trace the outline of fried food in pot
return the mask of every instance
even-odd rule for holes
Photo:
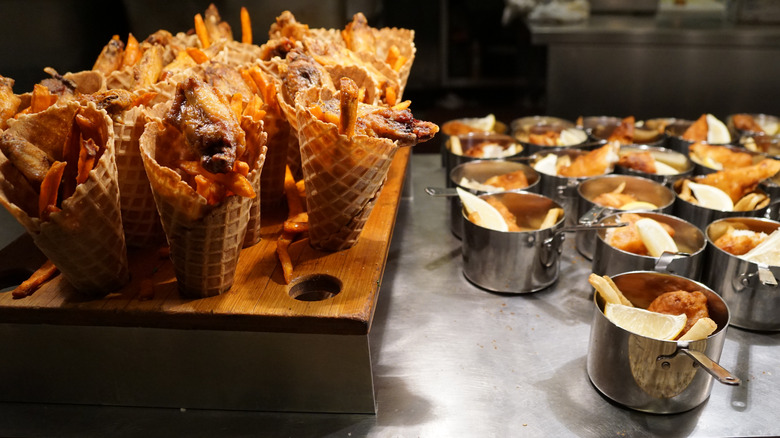
[[[707,298],[702,292],[696,291],[691,292],[681,291],[666,292],[653,300],[647,308],[648,311],[673,315],[686,314],[687,318],[686,326],[682,331],[680,336],[684,335],[699,319],[709,317],[707,305]]]

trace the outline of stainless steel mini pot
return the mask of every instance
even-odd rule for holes
[[[621,405],[634,410],[659,414],[680,413],[694,408],[708,399],[715,379],[724,384],[737,385],[741,381],[718,364],[724,344],[729,320],[729,309],[725,302],[715,293],[704,285],[683,277],[663,273],[638,271],[616,275],[612,279],[625,296],[637,307],[646,308],[652,300],[663,293],[678,290],[699,291],[707,296],[709,317],[717,324],[717,330],[706,339],[688,342],[658,340],[631,333],[608,320],[604,314],[605,304],[599,294],[594,294],[594,313],[590,336],[587,359],[587,373],[594,386],[606,397]]]
[[[611,174],[591,178],[581,182],[577,188],[578,200],[578,211],[577,216],[581,225],[590,225],[598,222],[598,220],[610,214],[620,211],[619,209],[599,205],[593,202],[599,195],[616,190],[622,184],[626,185],[622,193],[631,195],[639,201],[644,201],[658,206],[653,209],[642,209],[642,211],[651,211],[671,214],[675,198],[674,192],[669,188],[658,182],[637,176]],[[576,248],[586,259],[592,259],[596,243],[596,231],[589,230],[576,232]]]
[[[671,215],[649,212],[636,212],[640,217],[647,217],[668,225],[674,229],[674,239],[681,253],[676,254],[665,253],[658,257],[639,255],[616,248],[607,243],[607,229],[598,230],[592,265],[592,272],[598,275],[614,275],[626,272],[639,270],[671,273],[698,280],[702,271],[706,245],[703,233],[700,229],[686,221]],[[620,213],[614,213],[603,218],[597,223],[604,226],[620,222]]]
[[[747,217],[721,219],[710,224],[706,230],[707,247],[706,254],[706,262],[701,281],[719,293],[728,304],[731,311],[731,323],[738,327],[754,330],[776,331],[780,330],[780,287],[777,283],[780,279],[780,266],[773,266],[749,261],[725,251],[714,244],[727,230],[731,226],[737,229],[743,229],[770,234],[780,227],[780,222]]]
[[[539,172],[541,177],[540,184],[540,193],[552,199],[563,207],[566,212],[567,220],[566,225],[571,226],[577,224],[578,212],[577,188],[580,183],[592,177],[567,177]],[[562,150],[554,150],[542,152],[535,154],[530,157],[529,163],[532,167],[536,162],[550,154],[556,155],[559,157],[566,155],[573,161],[579,156],[590,152],[582,149],[564,149]],[[609,174],[614,170],[610,167],[605,174]]]
[[[479,160],[502,160],[519,157],[523,152],[521,144],[508,135],[492,133],[470,133],[466,134],[448,137],[444,152],[444,165],[447,176],[457,166],[463,163]],[[506,149],[513,146],[517,149],[514,154],[493,158],[475,157],[462,154],[453,153],[451,149],[451,142],[458,141],[461,149],[464,153],[479,144],[487,142],[497,144]],[[446,183],[448,187],[453,187],[448,176]]]
[[[742,216],[751,217],[767,217],[770,213],[770,208],[769,206],[754,210],[746,211],[726,211],[713,209],[694,204],[681,198],[679,194],[682,187],[683,180],[679,180],[673,184],[673,189],[677,198],[674,205],[674,214],[679,217],[688,221],[704,231],[708,225],[716,220],[728,217],[738,217]],[[755,192],[764,193],[761,189],[756,189]]]
[[[524,232],[501,232],[482,227],[473,223],[464,217],[463,224],[462,247],[463,272],[466,278],[476,285],[491,291],[510,293],[524,293],[538,291],[554,283],[558,277],[564,234],[556,231],[564,227],[564,219],[560,218],[551,228]],[[503,192],[484,196],[493,196],[507,207],[517,218],[518,225],[537,229],[551,208],[560,208],[559,204],[542,195],[525,192]]]
[[[488,192],[463,185],[464,178],[481,183],[494,176],[506,174],[520,170],[524,172],[529,185],[521,190],[529,192],[538,193],[539,189],[540,177],[539,173],[525,163],[502,160],[478,160],[463,163],[455,167],[450,173],[450,180],[452,187],[461,188],[477,195],[483,194]],[[448,200],[451,230],[456,237],[461,238],[463,226],[462,204],[454,189],[443,194],[451,195]],[[503,191],[505,190],[493,190],[490,192]]]

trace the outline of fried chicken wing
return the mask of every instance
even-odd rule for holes
[[[701,318],[709,317],[707,305],[707,298],[702,292],[696,291],[682,291],[667,292],[659,296],[651,302],[647,309],[649,311],[666,314],[676,315],[683,314],[687,315],[687,320],[686,325],[680,334],[682,336]]]
[[[0,130],[6,129],[7,121],[17,113],[21,100],[19,97],[14,94],[12,89],[14,84],[14,80],[6,77],[0,76]]]
[[[47,153],[25,139],[15,135],[10,132],[5,132],[0,138],[0,150],[34,187],[37,191],[52,165],[53,160],[47,155]]]
[[[107,76],[112,72],[120,68],[122,64],[124,51],[124,44],[121,40],[118,35],[114,35],[110,41],[104,47],[93,66],[92,70],[100,72]]]
[[[348,24],[342,32],[342,36],[346,44],[349,49],[356,52],[365,51],[373,52],[376,46],[374,36],[365,16],[361,13],[358,13],[353,16],[353,21]]]
[[[299,92],[314,87],[329,84],[330,80],[329,76],[317,62],[310,56],[297,49],[287,54],[287,68],[282,74],[282,95],[286,102],[291,105],[295,105],[295,98]]]
[[[657,170],[655,164],[655,160],[653,156],[650,152],[637,152],[627,154],[620,157],[617,163],[617,165],[621,166],[641,172],[652,174],[656,174]]]
[[[196,78],[192,77],[178,85],[171,109],[164,120],[169,124],[179,129],[184,135],[189,146],[201,157],[200,162],[203,168],[213,173],[226,173],[232,170],[236,157],[241,155],[245,146],[245,134],[227,105],[222,102],[214,92],[212,87]]]
[[[780,161],[772,159],[765,159],[758,163],[745,167],[720,171],[701,177],[697,178],[696,182],[714,186],[722,190],[729,195],[733,202],[738,202],[742,197],[755,190],[758,185],[761,181],[774,175],[780,171]]]

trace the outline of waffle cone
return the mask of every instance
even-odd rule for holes
[[[164,244],[164,236],[158,212],[144,167],[139,148],[139,139],[144,130],[144,126],[148,119],[141,107],[135,107],[124,113],[120,120],[114,121],[114,129],[116,141],[116,160],[119,179],[119,186],[122,217],[127,245],[134,247],[141,247]]]
[[[245,236],[243,242],[243,247],[248,247],[257,244],[261,239],[261,225],[262,190],[263,184],[262,175],[266,173],[267,149],[265,145],[267,141],[267,134],[264,130],[264,121],[261,120],[255,121],[250,117],[243,115],[241,125],[246,134],[247,147],[246,150],[250,152],[256,151],[258,156],[245,157],[251,166],[251,170],[247,177],[257,195],[250,200]]]
[[[196,193],[174,170],[158,163],[159,152],[166,153],[183,147],[184,140],[177,130],[164,127],[160,122],[152,122],[147,124],[139,141],[142,158],[165,234],[169,243],[172,261],[180,293],[186,297],[197,298],[217,295],[226,291],[232,286],[239,255],[244,242],[252,199],[234,195],[226,197],[219,205],[208,205],[206,199]],[[265,147],[261,145],[259,150],[251,157],[249,178],[253,185],[258,181],[265,155]],[[259,134],[263,143],[265,139],[261,127]]]
[[[97,109],[93,102],[84,107],[72,101],[63,105],[56,105],[43,112],[20,118],[9,130],[22,136],[34,144],[46,147],[37,140],[53,140],[59,137],[60,145],[64,144],[77,112],[98,125],[102,154],[89,174],[87,180],[76,187],[74,194],[62,201],[61,211],[52,213],[47,221],[41,221],[29,204],[13,202],[21,196],[30,196],[29,184],[17,175],[3,156],[0,166],[3,170],[0,182],[0,201],[19,221],[31,236],[38,247],[60,271],[67,281],[79,292],[93,296],[105,295],[129,282],[129,274],[125,241],[120,212],[118,178],[116,166],[112,122],[105,112]],[[56,159],[62,159],[60,152],[52,156]],[[33,191],[33,199],[37,201],[37,194]],[[39,132],[45,128],[46,133]]]
[[[397,149],[396,143],[386,139],[357,135],[350,138],[340,134],[336,125],[323,122],[312,115],[305,102],[315,96],[318,90],[308,90],[298,102],[298,114],[299,136],[303,175],[307,194],[307,209],[310,227],[309,232],[311,245],[317,249],[336,251],[349,248],[356,243],[386,178],[389,167]]]

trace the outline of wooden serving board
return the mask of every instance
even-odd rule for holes
[[[357,244],[350,249],[332,253],[317,251],[310,246],[307,239],[297,241],[289,247],[294,266],[294,279],[290,285],[285,284],[275,251],[276,243],[286,211],[276,214],[263,212],[262,241],[241,251],[233,288],[219,296],[197,299],[185,299],[179,295],[170,259],[160,257],[157,249],[129,251],[129,261],[132,278],[130,283],[122,289],[99,299],[84,299],[59,275],[30,296],[22,299],[13,299],[10,293],[0,294],[0,322],[11,323],[219,330],[358,335],[366,335],[370,328],[407,169],[410,148],[401,148],[392,162],[386,182]],[[317,284],[324,279],[331,289],[335,286],[340,289],[336,295],[319,301],[303,301],[293,298],[297,289],[313,289],[316,296]],[[139,296],[142,280],[152,277],[154,293],[151,298]]]

